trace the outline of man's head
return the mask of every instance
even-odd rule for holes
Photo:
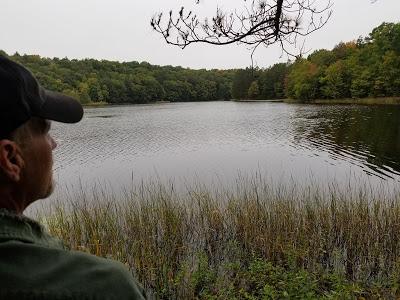
[[[56,146],[54,139],[49,135],[50,119],[66,123],[76,123],[82,118],[83,112],[82,106],[73,98],[43,89],[27,69],[0,55],[0,208],[6,208],[20,213],[33,201],[49,196],[53,188],[52,171],[52,151]]]

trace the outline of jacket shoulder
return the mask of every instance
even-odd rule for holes
[[[76,284],[76,279],[78,284],[83,280],[87,283],[85,287],[91,289],[95,293],[102,295],[109,294],[117,299],[143,299],[144,292],[127,267],[121,263],[114,260],[99,257],[82,252],[76,251],[66,251],[66,263],[65,268],[70,270],[71,274],[76,274],[76,278],[71,278],[71,285]]]
[[[49,299],[144,299],[144,292],[131,273],[124,265],[116,261],[99,257],[82,252],[46,247],[39,245],[13,241],[0,244],[0,282],[2,282],[2,292],[14,292],[35,294],[52,295]]]

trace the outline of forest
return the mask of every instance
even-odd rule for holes
[[[226,70],[196,70],[180,67],[152,65],[146,62],[120,62],[90,59],[47,58],[36,55],[21,55],[17,53],[9,56],[14,60],[28,67],[45,88],[61,92],[77,98],[84,104],[102,102],[115,104],[122,103],[149,103],[159,101],[205,101],[239,99],[292,99],[302,102],[318,99],[327,99],[396,97],[400,96],[400,23],[384,23],[377,27],[366,37],[361,37],[353,41],[340,43],[331,50],[322,49],[314,51],[306,58],[300,58],[284,63],[278,63],[267,68],[253,68]],[[0,51],[0,55],[8,55],[4,51]]]
[[[193,70],[180,67],[164,66],[163,67],[152,65],[146,62],[120,62],[90,59],[81,60],[64,58],[44,58],[37,55],[20,55],[16,52],[11,58],[27,67],[36,77],[42,86],[48,89],[64,93],[78,99],[84,104],[99,102],[105,102],[114,104],[131,103],[149,103],[157,101],[199,101],[222,100],[231,98],[230,89],[234,71],[216,70]],[[1,55],[6,55],[5,51],[0,51]]]
[[[400,95],[400,23],[383,23],[372,31],[367,37],[348,42],[341,42],[331,50],[316,50],[306,58],[300,58],[292,63],[280,63],[266,69],[254,70],[249,69],[237,70],[233,79],[232,92],[233,98],[243,99],[247,98],[254,99],[275,99],[286,98],[298,100],[304,102],[317,99],[326,99],[395,97]]]

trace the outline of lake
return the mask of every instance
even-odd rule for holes
[[[400,106],[310,105],[261,102],[202,102],[198,103],[164,103],[147,105],[115,106],[96,108],[86,108],[84,118],[80,123],[73,125],[53,123],[51,131],[58,144],[55,154],[54,174],[58,192],[68,186],[70,190],[82,185],[106,184],[117,190],[123,187],[149,180],[172,181],[183,186],[195,182],[203,184],[232,185],[239,174],[251,175],[258,173],[277,182],[294,182],[326,185],[334,182],[340,185],[358,185],[366,183],[373,186],[387,185],[391,187],[397,186],[400,181]]]

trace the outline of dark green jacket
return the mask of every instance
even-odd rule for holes
[[[31,219],[8,212],[0,209],[0,299],[124,299],[144,299],[143,291],[139,288],[132,275],[123,264],[77,251],[70,251],[65,249],[60,241],[48,235],[40,225]]]

